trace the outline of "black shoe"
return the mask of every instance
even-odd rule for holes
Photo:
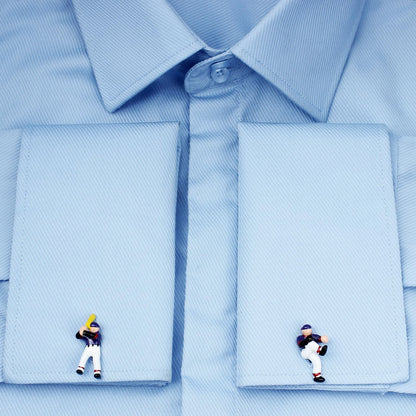
[[[319,355],[324,356],[326,354],[328,346],[327,348],[327,345],[325,345],[321,348],[321,352],[320,350]]]
[[[80,369],[78,369],[77,368],[76,373],[82,375],[83,373],[84,372]]]
[[[100,379],[101,378],[101,374],[99,373],[95,373],[94,376],[96,379]]]
[[[321,376],[317,376],[319,377],[315,377],[313,380],[316,382],[324,382],[325,380],[325,378]]]

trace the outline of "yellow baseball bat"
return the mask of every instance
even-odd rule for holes
[[[87,326],[90,330],[90,326],[92,322],[96,319],[96,315],[95,314],[91,314],[85,324],[85,326]]]

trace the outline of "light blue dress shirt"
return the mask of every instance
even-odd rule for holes
[[[297,0],[203,1],[4,0],[0,12],[0,415],[75,415],[85,412],[120,415],[299,415],[307,409],[323,415],[414,415],[416,411],[416,74],[416,1],[410,0]],[[102,334],[102,380],[94,380],[91,367],[81,376],[74,373],[84,345],[73,336],[91,313],[96,313]],[[296,340],[304,323],[329,336],[328,353],[322,360],[325,383],[313,383],[310,366],[301,357]]]

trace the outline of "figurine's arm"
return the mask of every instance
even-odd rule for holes
[[[93,339],[98,337],[98,333],[94,333],[87,330],[83,331],[83,336],[89,338],[89,339]]]
[[[86,337],[85,332],[89,332],[87,327],[84,324],[84,327],[83,325],[77,333],[76,336],[77,339],[80,339],[84,337],[85,335]]]
[[[312,334],[313,338],[316,342],[323,343],[327,343],[329,340],[328,336],[324,335]]]
[[[298,343],[299,347],[303,348],[304,347],[309,344],[309,342],[313,341],[313,339],[312,335],[309,335],[309,336],[302,340]]]
[[[306,338],[298,342],[299,347],[303,348],[304,347],[306,346],[309,341],[308,342]]]

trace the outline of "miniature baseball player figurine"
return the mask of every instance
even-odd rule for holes
[[[311,325],[305,323],[301,329],[302,335],[298,336],[297,341],[298,346],[302,349],[301,354],[302,358],[308,360],[312,363],[313,367],[313,380],[316,382],[324,382],[325,378],[321,374],[321,361],[320,356],[324,356],[327,351],[327,345],[320,346],[318,343],[327,343],[329,340],[325,334],[321,336],[317,334],[313,334],[312,331]]]
[[[80,328],[76,335],[76,339],[82,339],[86,342],[86,346],[83,352],[76,372],[81,375],[84,373],[86,363],[91,356],[93,360],[94,370],[94,377],[98,379],[101,378],[100,346],[101,342],[100,325],[94,321],[89,324],[89,326],[85,325]]]

